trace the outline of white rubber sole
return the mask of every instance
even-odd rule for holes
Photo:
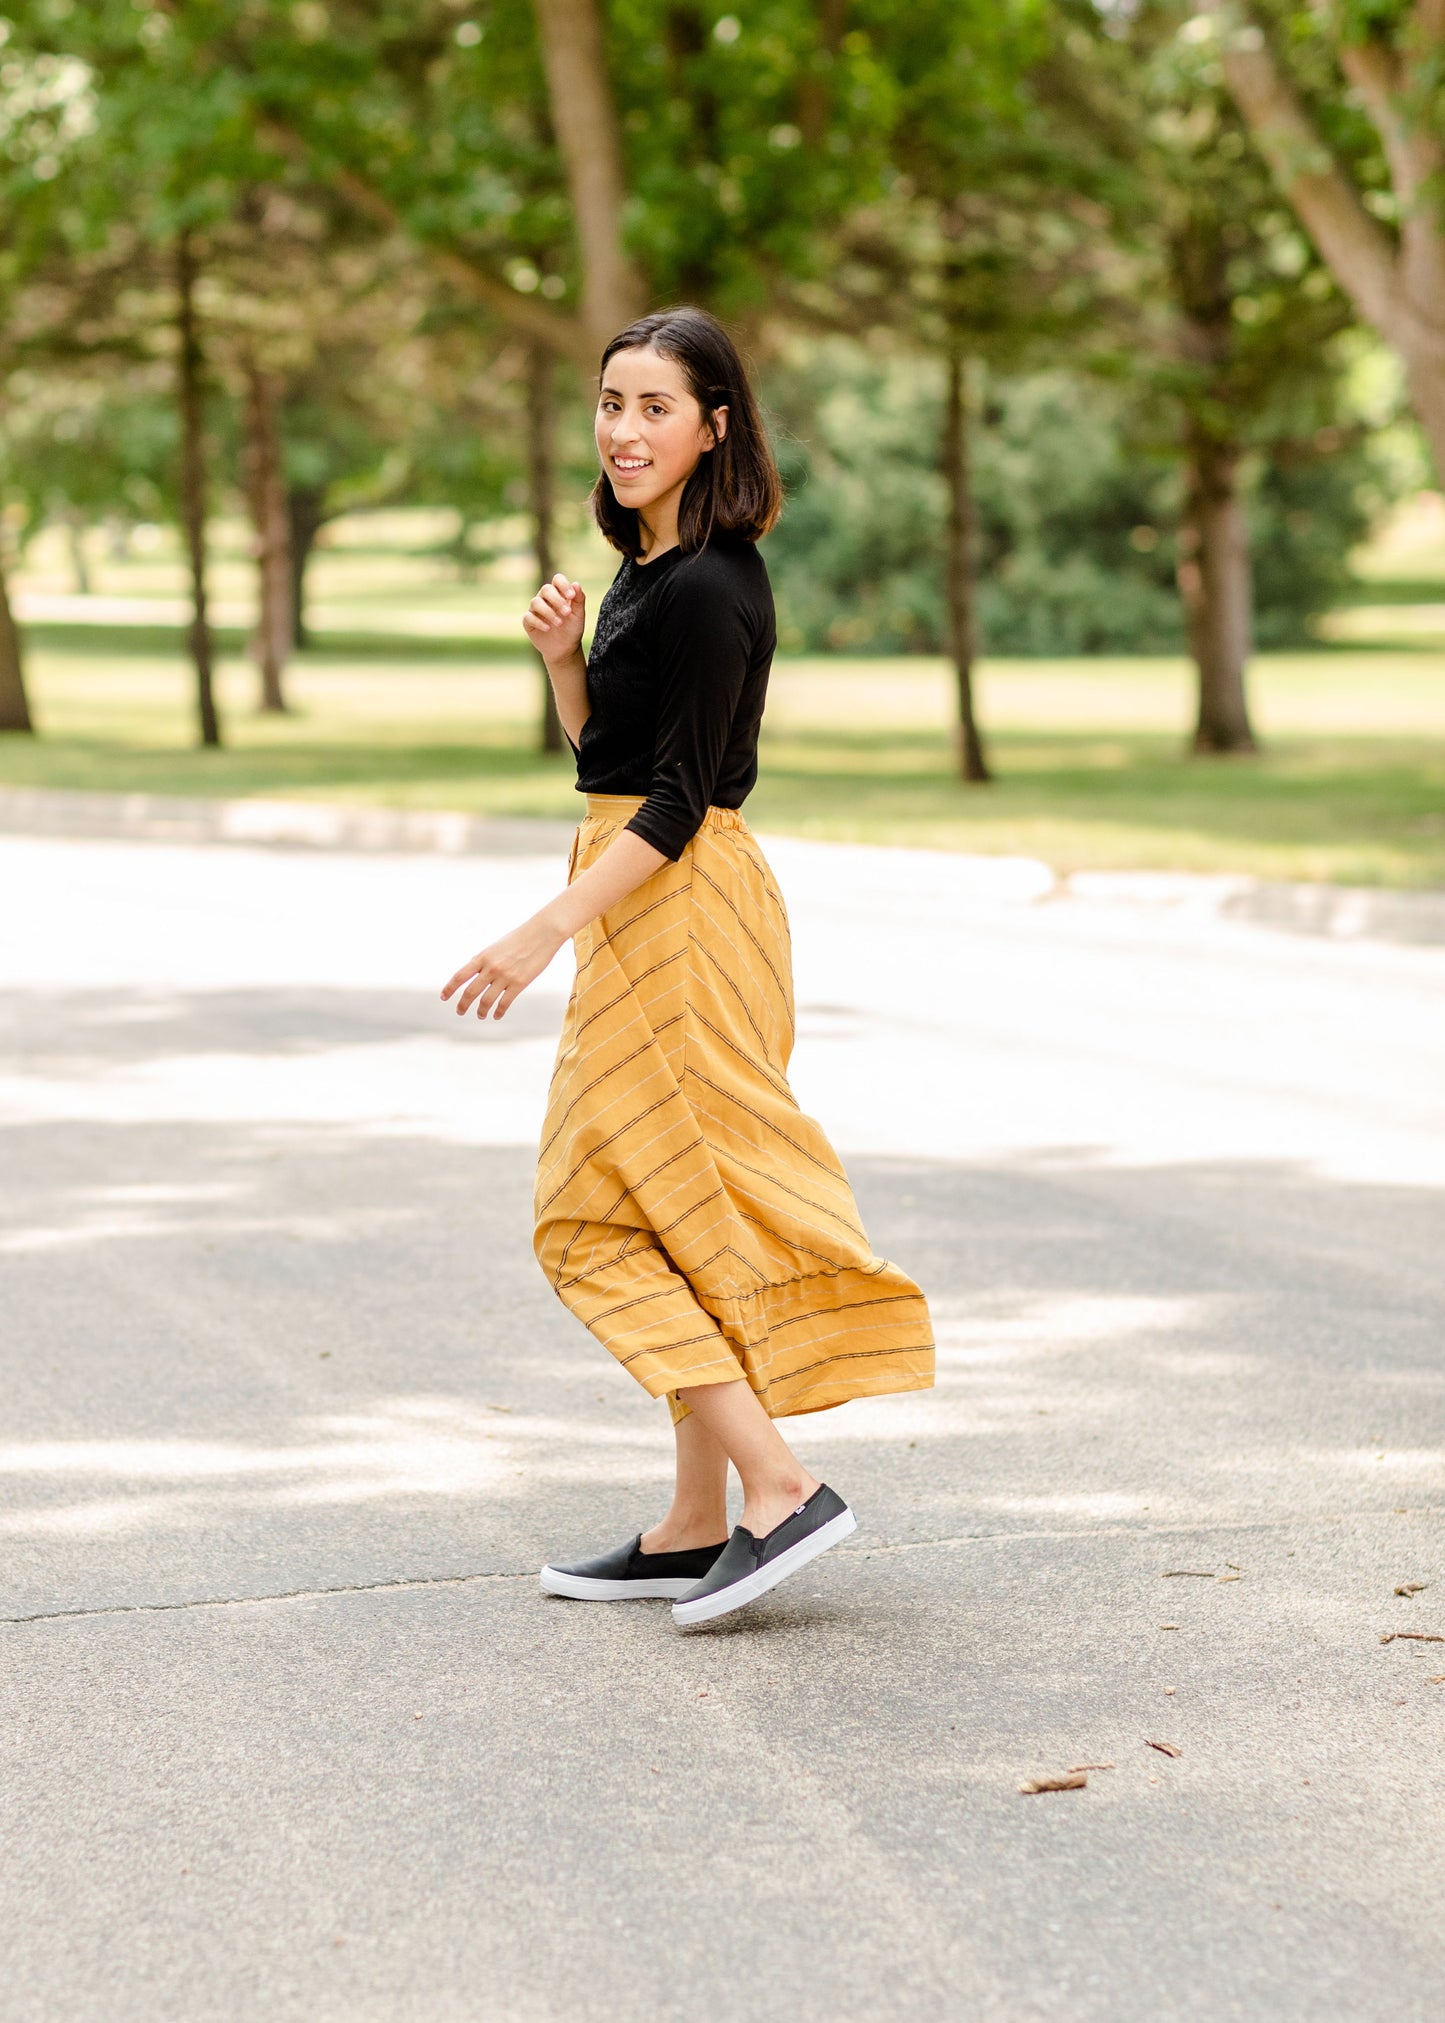
[[[579,1577],[550,1566],[544,1566],[540,1574],[540,1586],[544,1592],[569,1598],[599,1601],[617,1601],[639,1599],[675,1599],[688,1593],[698,1583],[689,1578],[658,1578],[643,1580],[610,1580]]]
[[[694,1600],[675,1602],[672,1612],[674,1621],[685,1627],[713,1620],[747,1605],[772,1589],[852,1533],[858,1523],[851,1509],[847,1509],[764,1567],[723,1589]]]

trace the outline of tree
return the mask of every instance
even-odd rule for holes
[[[974,499],[970,468],[969,355],[960,323],[951,326],[946,358],[946,416],[942,447],[942,463],[949,500],[947,555],[945,573],[948,620],[947,640],[957,686],[960,771],[966,781],[982,785],[991,779],[977,723],[972,681],[978,631],[975,609],[976,543]]]
[[[1103,295],[1098,363],[1136,383],[1158,447],[1171,440],[1184,466],[1178,580],[1199,685],[1193,748],[1202,755],[1247,752],[1255,747],[1246,691],[1246,668],[1254,647],[1247,491],[1251,464],[1275,443],[1308,441],[1335,425],[1342,373],[1333,342],[1351,322],[1349,308],[1279,202],[1224,87],[1217,64],[1187,7],[1165,0],[1105,13],[1063,0],[1060,33],[1037,73],[1037,89],[1058,124],[1075,187],[1104,209],[1108,235],[1100,249],[1119,274]]]
[[[614,333],[644,310],[647,292],[624,241],[625,165],[598,0],[533,0],[546,77],[551,124],[564,161],[582,275],[580,316],[595,357]]]
[[[49,188],[60,162],[84,126],[83,75],[77,67],[51,57],[34,62],[21,52],[8,56],[0,80],[0,319],[0,372],[10,381],[15,361],[16,303],[46,266],[51,252],[53,200]],[[34,728],[25,681],[22,640],[11,609],[6,574],[9,556],[0,551],[0,731],[32,733]]]
[[[184,229],[178,236],[175,255],[176,271],[177,393],[181,424],[181,509],[192,587],[192,617],[189,630],[190,649],[196,674],[198,719],[201,743],[217,747],[222,739],[214,695],[212,641],[207,609],[206,550],[207,485],[202,373],[203,367],[196,304],[197,258],[192,234]]]
[[[223,65],[252,109],[258,140],[386,233],[409,239],[451,291],[527,346],[530,479],[539,565],[551,553],[549,440],[555,431],[557,370],[591,369],[605,340],[652,301],[684,294],[746,318],[766,305],[779,277],[816,261],[817,229],[872,171],[869,149],[886,98],[864,37],[845,38],[838,0],[774,0],[742,21],[685,0],[632,0],[604,15],[596,0],[516,0],[491,8],[485,22],[460,22],[445,7],[423,5],[402,16],[353,8],[345,38],[299,36],[295,10],[257,5],[222,30],[199,0],[172,0],[171,18],[187,22],[195,57]],[[644,80],[656,118],[619,120],[613,74]],[[560,741],[544,682],[544,740]],[[316,495],[293,494],[293,506],[315,508]]]
[[[24,677],[22,646],[19,633],[12,614],[3,562],[0,560],[0,731],[31,733],[34,729]]]
[[[246,364],[244,472],[245,486],[255,535],[258,581],[257,656],[262,676],[261,709],[275,713],[286,709],[282,677],[293,647],[293,602],[290,533],[281,427],[282,383],[278,375],[267,370],[253,355]]]
[[[534,343],[528,351],[528,489],[535,544],[536,579],[547,584],[556,571],[555,527],[555,361],[545,346]],[[544,665],[542,671],[543,718],[540,738],[544,752],[560,752],[565,741],[552,686]]]
[[[1445,483],[1445,127],[1445,0],[1349,0],[1331,8],[1268,6],[1250,13],[1230,0],[1204,0],[1215,29],[1221,72],[1283,192],[1356,310],[1395,350],[1403,365],[1414,411],[1431,445],[1437,476]]]
[[[872,199],[855,206],[835,234],[836,265],[826,294],[809,281],[794,290],[795,308],[822,327],[902,330],[942,362],[945,393],[937,458],[948,499],[943,569],[946,637],[957,693],[957,763],[963,781],[984,785],[991,777],[974,703],[974,666],[979,647],[977,518],[971,474],[972,384],[982,363],[995,358],[1019,364],[1042,338],[1076,319],[1067,279],[1073,241],[1039,208],[1040,161],[1048,156],[1048,138],[1031,126],[1021,83],[1038,50],[1038,11],[1028,0],[1004,6],[958,6],[951,0],[930,0],[901,13],[879,8],[870,23],[869,45],[888,109],[885,165]]]

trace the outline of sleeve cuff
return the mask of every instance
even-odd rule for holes
[[[624,826],[673,862],[677,862],[701,825],[670,817],[647,802]]]

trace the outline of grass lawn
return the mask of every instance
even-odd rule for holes
[[[1259,759],[1204,762],[1183,755],[1191,689],[1185,663],[1167,659],[986,662],[980,678],[981,709],[998,778],[989,789],[966,789],[951,775],[949,676],[940,661],[781,659],[774,674],[760,784],[747,809],[756,827],[818,837],[1043,857],[1059,868],[1170,868],[1396,886],[1445,886],[1445,651],[1340,646],[1314,653],[1260,656],[1253,677],[1254,710],[1265,748]],[[172,629],[31,623],[28,674],[41,736],[0,738],[0,783],[188,795],[264,796],[570,817],[577,811],[570,758],[545,760],[534,751],[539,676],[500,640],[336,635],[296,663],[289,678],[295,713],[273,720],[254,714],[254,675],[231,646],[219,682],[228,744],[218,753],[194,748],[189,676]]]

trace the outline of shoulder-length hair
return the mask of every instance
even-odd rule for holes
[[[680,306],[642,317],[613,338],[602,354],[599,386],[610,361],[618,352],[649,348],[679,364],[709,426],[718,408],[728,408],[726,431],[701,458],[684,489],[678,515],[679,545],[684,552],[697,551],[716,535],[756,542],[774,526],[783,505],[781,483],[746,367],[726,329],[706,311]],[[643,552],[638,511],[619,503],[606,471],[600,474],[591,496],[594,517],[605,538],[620,552],[636,560]]]

